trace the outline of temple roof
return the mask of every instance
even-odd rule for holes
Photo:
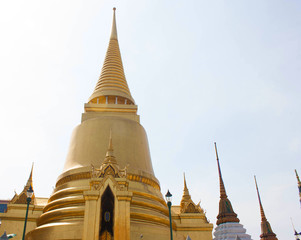
[[[30,174],[26,184],[24,187],[23,191],[19,194],[15,193],[15,194],[10,203],[15,204],[27,204],[27,190],[31,187],[33,190],[33,183],[32,179],[33,171],[33,163],[32,166]],[[31,204],[33,204],[34,203],[35,195],[33,194],[31,199]]]
[[[220,165],[218,155],[216,143],[213,144],[215,144],[215,148],[217,161],[219,177],[220,185],[220,194],[219,209],[219,213],[217,217],[217,225],[228,222],[239,222],[239,219],[237,218],[237,214],[235,213],[233,209],[230,201],[227,196],[224,184],[222,177]]]
[[[186,182],[185,173],[184,174],[184,187],[182,199],[180,205],[180,212],[183,213],[202,213],[203,211],[200,206],[195,204],[192,200],[188,190]]]
[[[275,233],[273,232],[269,222],[267,221],[262,204],[260,196],[256,179],[256,177],[254,176],[257,193],[260,207],[261,219],[261,234],[260,236],[261,240],[278,240]]]
[[[112,96],[116,97],[120,97],[128,100],[128,103],[134,104],[134,100],[131,95],[125,76],[121,57],[118,40],[117,33],[116,21],[115,17],[115,13],[116,7],[113,10],[113,20],[110,40],[106,55],[100,76],[97,83],[93,93],[92,94],[89,99],[89,102],[94,100],[98,98]]]

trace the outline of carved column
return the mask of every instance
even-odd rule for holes
[[[117,191],[116,194],[117,201],[116,205],[115,224],[114,236],[115,236],[114,240],[130,240],[130,204],[132,197],[133,193],[126,191]]]
[[[92,190],[84,192],[85,204],[84,227],[82,240],[94,240],[98,239],[99,225],[100,218],[99,214],[100,210],[100,205],[99,203],[100,199],[100,195],[99,191],[95,190]]]

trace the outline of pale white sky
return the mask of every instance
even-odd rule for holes
[[[179,205],[183,188],[183,172],[186,173],[188,187],[195,203],[201,200],[201,205],[207,212],[207,217],[215,224],[218,211],[219,191],[218,176],[213,141],[218,143],[221,166],[226,189],[235,211],[253,239],[260,239],[260,216],[253,175],[256,174],[266,215],[279,239],[293,239],[290,217],[294,220],[297,230],[301,231],[301,214],[294,168],[300,171],[301,139],[300,123],[301,119],[301,67],[301,2],[296,0],[210,1],[191,0],[179,1],[166,0],[90,1],[71,0],[57,1],[17,1],[0,2],[0,95],[1,111],[0,138],[2,171],[0,177],[1,184],[0,199],[11,199],[15,190],[21,191],[28,177],[32,162],[35,162],[34,175],[34,188],[37,196],[49,197],[58,176],[62,171],[72,130],[79,123],[84,104],[92,92],[99,75],[109,40],[113,6],[117,7],[117,24],[119,41],[127,80],[133,96],[138,105],[142,123],[148,135],[154,170],[161,184],[163,195],[169,188],[174,197],[174,203]]]

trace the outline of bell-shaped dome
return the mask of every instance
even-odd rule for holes
[[[75,128],[72,136],[69,151],[64,168],[64,172],[76,168],[95,166],[95,167],[99,167],[102,163],[106,155],[108,143],[111,131],[114,148],[114,152],[119,166],[122,168],[126,167],[128,172],[154,176],[149,150],[147,137],[144,128],[137,122],[126,118],[110,116],[104,116],[86,120]]]

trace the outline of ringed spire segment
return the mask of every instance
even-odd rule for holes
[[[102,105],[106,104],[125,105],[135,105],[135,102],[131,95],[126,79],[123,66],[119,45],[118,41],[117,30],[116,18],[115,14],[116,8],[113,8],[113,16],[111,34],[109,44],[100,76],[97,83],[95,88],[92,94],[88,100],[89,103]]]

